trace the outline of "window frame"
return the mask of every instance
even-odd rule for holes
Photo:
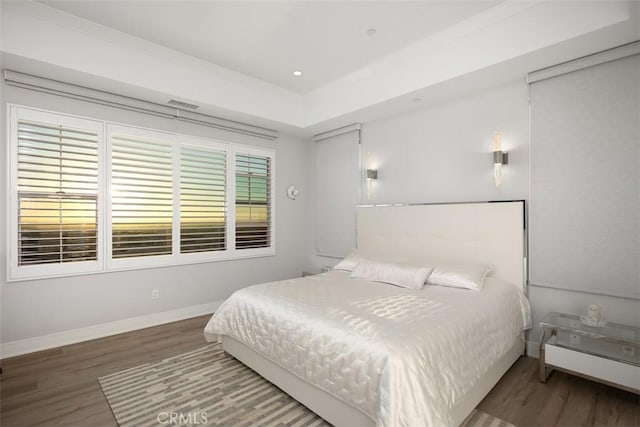
[[[175,249],[175,201],[176,197],[175,174],[176,135],[165,132],[150,130],[106,122],[105,136],[106,148],[106,169],[105,173],[106,183],[106,207],[105,212],[106,228],[105,232],[106,248],[106,270],[120,270],[134,268],[160,267],[176,264]],[[172,155],[172,209],[173,213],[172,228],[172,254],[137,257],[113,258],[113,235],[112,184],[112,137],[114,133],[141,138],[148,138],[171,146]]]
[[[88,117],[45,110],[14,104],[7,104],[7,149],[8,153],[7,182],[9,182],[7,228],[7,281],[11,282],[38,279],[182,265],[271,256],[276,255],[276,194],[275,189],[276,153],[275,149],[152,129]],[[17,171],[18,167],[18,120],[29,120],[37,122],[60,124],[71,127],[95,131],[97,135],[98,149],[97,260],[22,266],[18,266],[18,248],[19,240],[17,231],[18,213]],[[112,259],[112,202],[111,198],[112,166],[111,135],[120,133],[166,141],[172,144],[172,192],[173,210],[172,231],[172,253],[168,255],[159,255]],[[180,156],[182,146],[225,151],[226,158],[226,189],[225,193],[226,211],[226,250],[180,253]],[[264,156],[270,158],[270,185],[269,198],[271,214],[269,223],[270,233],[270,247],[236,249],[235,187],[236,153]]]
[[[231,167],[233,170],[233,194],[231,199],[233,212],[233,247],[232,249],[234,254],[242,254],[241,256],[237,255],[235,257],[255,257],[275,255],[276,240],[275,225],[276,208],[275,197],[275,171],[276,164],[275,151],[249,146],[242,146],[238,145],[232,149],[233,153]],[[255,155],[260,156],[269,157],[270,161],[270,190],[269,199],[271,204],[270,207],[271,214],[269,223],[270,233],[270,246],[261,248],[245,248],[237,249],[235,242],[235,211],[236,197],[235,190],[236,168],[236,155],[238,152],[242,154]]]
[[[235,194],[235,189],[230,184],[229,178],[230,148],[230,144],[216,140],[199,138],[191,136],[186,136],[178,147],[178,167],[176,171],[180,175],[180,148],[183,146],[194,148],[217,150],[225,151],[226,158],[225,195],[225,217],[226,249],[221,251],[214,251],[190,253],[180,253],[181,226],[180,217],[180,201],[178,196],[177,215],[174,210],[174,219],[178,217],[178,221],[173,230],[177,230],[177,246],[176,253],[178,262],[184,264],[225,260],[233,258],[230,251],[230,228],[233,223],[229,211],[229,202],[231,193]],[[180,186],[179,175],[177,181],[179,188]],[[233,236],[235,240],[235,233]]]
[[[103,125],[100,121],[63,114],[53,113],[40,110],[21,108],[15,108],[11,106],[8,110],[8,160],[9,164],[7,170],[9,175],[7,180],[9,184],[8,199],[7,260],[8,264],[7,273],[10,280],[16,280],[46,277],[96,273],[103,269],[103,261],[104,255],[102,238],[104,234],[101,228],[104,198],[102,179],[103,175],[104,137],[102,130]],[[24,266],[19,266],[18,261],[19,230],[18,225],[19,220],[18,161],[18,124],[21,120],[45,123],[56,123],[72,128],[95,131],[97,136],[97,170],[98,174],[97,207],[98,218],[96,232],[96,260],[49,264],[48,263]]]

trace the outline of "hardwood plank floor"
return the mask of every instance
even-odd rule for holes
[[[546,384],[538,381],[538,360],[522,356],[511,368],[494,388],[477,407],[483,411],[518,426],[609,426],[632,427],[640,425],[640,397],[636,394],[554,370]]]
[[[1,427],[46,426],[117,426],[97,381],[98,377],[148,362],[159,360],[192,350],[206,344],[203,335],[203,329],[210,316],[202,316],[191,319],[8,359],[2,361],[3,374],[0,378],[0,423]],[[637,395],[559,372],[554,372],[545,385],[537,381],[537,359],[521,357],[479,406],[481,410],[518,426],[640,426],[640,399]]]
[[[0,381],[0,425],[4,426],[117,426],[107,402],[97,381],[98,377],[138,365],[166,358],[198,348],[206,344],[203,335],[203,329],[210,315],[191,319],[49,350],[2,360],[3,374]]]

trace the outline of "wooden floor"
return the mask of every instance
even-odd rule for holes
[[[494,388],[477,407],[481,410],[518,426],[607,426],[636,427],[640,426],[640,399],[639,395],[561,372],[554,371],[545,384],[538,381],[538,359],[521,357],[511,368]]]
[[[202,331],[209,315],[179,322],[17,357],[2,361],[3,374],[0,380],[1,426],[117,426],[97,381],[100,376],[151,361],[159,360],[197,348],[205,344]],[[537,360],[522,356],[479,406],[481,410],[518,426],[640,426],[640,398],[636,395],[559,372],[554,372],[545,385],[537,381]]]

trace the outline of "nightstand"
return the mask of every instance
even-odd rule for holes
[[[540,342],[539,379],[544,383],[554,369],[563,371],[640,394],[640,328],[611,322],[601,327],[589,326],[581,322],[580,316],[551,312],[540,323],[542,334]]]

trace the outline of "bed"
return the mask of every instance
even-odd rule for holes
[[[512,202],[358,207],[357,212],[357,243],[359,252],[410,265],[447,265],[462,260],[467,264],[491,264],[494,269],[479,291],[426,284],[422,289],[409,289],[354,276],[350,271],[334,270],[320,275],[256,285],[237,291],[220,308],[205,327],[207,340],[221,340],[225,350],[334,425],[343,426],[385,425],[394,426],[429,425],[459,425],[524,351],[523,331],[530,326],[530,310],[524,294],[525,276],[525,236],[524,201]]]

